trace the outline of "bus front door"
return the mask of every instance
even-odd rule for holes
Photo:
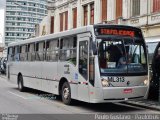
[[[89,70],[88,72],[89,66],[88,68],[89,62],[89,51],[88,53],[89,49],[89,37],[82,37],[84,38],[79,38],[78,47],[79,45],[78,56],[78,68],[79,72],[78,85],[78,98],[79,100],[89,102],[89,89],[88,80],[88,76]]]

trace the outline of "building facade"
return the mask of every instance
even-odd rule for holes
[[[44,35],[45,31],[49,31],[46,34],[72,29],[78,27],[93,24],[103,23],[112,24],[118,24],[129,25],[138,27],[142,28],[144,35],[148,41],[154,37],[159,37],[160,39],[160,0],[57,0],[50,0],[49,6],[48,9],[48,21],[47,25],[41,24],[40,23],[39,30],[39,36]]]
[[[35,31],[35,24],[37,24],[41,22],[45,15],[46,17],[47,13],[47,0],[6,0],[6,10],[5,27],[5,45],[8,45],[8,43],[16,41],[24,40],[32,36]]]

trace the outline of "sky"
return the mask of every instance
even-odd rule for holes
[[[0,0],[0,35],[1,33],[0,38],[0,44],[2,41],[2,37],[4,37],[4,9],[5,1],[7,0]],[[2,35],[2,36],[1,37],[1,35]]]

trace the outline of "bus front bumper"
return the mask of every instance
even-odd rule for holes
[[[144,99],[148,92],[148,86],[135,86],[133,87],[108,87],[107,89],[107,87],[100,90],[100,88],[96,88],[95,91],[95,96],[93,97],[91,97],[90,102],[93,103],[98,103],[113,102],[118,102],[130,100],[139,99]]]

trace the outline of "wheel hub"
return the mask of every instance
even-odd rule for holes
[[[69,95],[69,88],[64,88],[63,93],[64,98],[67,99],[68,99]]]
[[[18,85],[19,87],[20,90],[22,88],[21,83],[20,81]]]

